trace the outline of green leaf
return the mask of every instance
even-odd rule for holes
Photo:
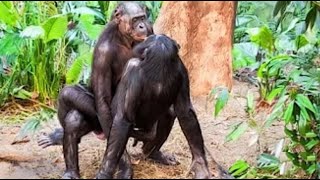
[[[239,160],[237,161],[230,167],[229,172],[234,176],[238,176],[246,172],[247,170],[250,166],[246,162],[242,160]]]
[[[297,135],[298,134],[294,131],[290,130],[286,127],[285,128],[285,133],[288,137],[293,138],[291,137],[296,137]]]
[[[280,160],[274,156],[269,154],[264,153],[262,154],[258,157],[258,167],[261,168],[278,167],[280,164]]]
[[[296,24],[299,22],[299,18],[294,18],[291,22],[289,26],[285,32],[282,33],[286,33],[295,28]]]
[[[273,122],[273,121],[282,116],[284,103],[287,100],[288,96],[287,94],[286,96],[282,96],[277,103],[274,108],[272,112],[267,118],[265,122],[265,127],[270,127]]]
[[[238,124],[227,136],[225,141],[227,142],[231,141],[235,141],[236,140],[247,130],[248,126],[248,124],[244,122],[242,122]]]
[[[104,27],[103,25],[93,24],[94,20],[94,16],[92,15],[82,15],[80,18],[80,23],[83,28],[91,40],[97,40],[102,31],[103,31]]]
[[[6,36],[2,39],[0,39],[0,56],[3,55],[19,55],[21,51],[21,49],[24,44],[24,39],[18,36],[20,35],[16,34],[6,34]]]
[[[316,163],[314,163],[310,166],[309,166],[307,170],[306,170],[308,174],[313,174],[316,170],[317,168]]]
[[[308,98],[309,97],[307,97],[302,94],[297,94],[296,99],[300,104],[307,108],[314,113],[316,113],[315,109],[311,102]]]
[[[52,40],[56,40],[62,38],[67,30],[67,24],[68,24],[67,20],[67,16],[58,15],[56,16],[50,17],[42,26],[45,31],[45,37],[44,39],[46,43]]]
[[[20,34],[21,37],[35,39],[39,38],[43,38],[44,34],[45,34],[44,29],[40,26],[29,26],[25,28]]]
[[[295,40],[295,45],[297,50],[298,50],[302,47],[308,44],[309,42],[306,37],[305,35],[299,35]]]
[[[306,134],[307,139],[308,138],[312,138],[317,137],[317,136],[318,135],[313,132],[309,132],[307,133]]]
[[[286,152],[287,157],[292,161],[294,161],[299,159],[299,155],[296,153]]]
[[[214,113],[215,117],[216,117],[226,104],[228,100],[229,96],[229,93],[227,89],[225,88],[224,88],[219,95],[217,101],[215,105],[215,115]]]
[[[84,59],[83,57],[85,56],[81,56],[77,58],[76,58],[69,69],[66,75],[66,84],[70,85],[78,83],[80,79],[82,71],[84,64]]]
[[[298,126],[299,132],[302,136],[304,136],[306,135],[306,131],[307,121],[301,114],[298,122]]]
[[[273,51],[274,47],[274,43],[275,39],[272,32],[268,27],[264,26],[260,28],[252,28],[247,30],[248,35],[249,34],[251,41],[255,43],[265,49],[269,51],[269,52]]]
[[[0,4],[0,22],[2,21],[6,24],[12,26],[16,26],[16,25],[18,21],[18,17],[19,17],[13,6],[13,2],[11,1],[1,1]]]
[[[314,146],[318,145],[320,141],[318,140],[312,139],[314,140],[309,141],[305,146],[307,150],[311,150]]]
[[[284,11],[284,8],[285,10],[288,5],[289,5],[290,1],[277,1],[274,8],[273,15],[274,17],[277,16],[280,11]]]
[[[249,167],[249,164],[243,160],[238,160],[229,168],[229,172],[232,173],[232,172],[245,166],[245,167]]]
[[[316,7],[312,7],[307,14],[306,19],[306,23],[307,27],[310,27],[312,29],[315,23],[317,15],[317,9]]]
[[[105,19],[103,15],[99,12],[90,8],[86,7],[80,7],[75,9],[74,8],[73,12],[76,13],[83,15],[90,15],[95,16],[104,21]]]
[[[289,123],[291,118],[292,118],[292,114],[294,105],[294,101],[290,102],[284,114],[285,125],[286,124],[288,124]]]
[[[314,155],[310,155],[312,156],[307,156],[307,160],[305,161],[312,162],[316,161],[316,156]]]
[[[271,102],[284,88],[285,87],[281,87],[279,88],[273,89],[267,97],[266,100],[269,102]]]

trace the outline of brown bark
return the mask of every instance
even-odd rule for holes
[[[189,72],[191,88],[191,95],[196,96],[207,95],[211,89],[217,86],[223,86],[228,87],[230,91],[232,87],[232,53],[231,55],[232,46],[233,28],[236,10],[236,2],[230,1],[221,1],[211,2],[207,1],[203,2],[189,1],[172,2],[168,1],[164,1],[158,17],[154,25],[154,29],[157,34],[163,33],[175,39],[181,45],[180,55]]]

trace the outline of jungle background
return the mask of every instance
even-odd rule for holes
[[[169,35],[193,33],[194,42],[180,37],[175,37],[182,46],[182,56],[186,65],[190,71],[192,100],[198,116],[208,151],[208,159],[213,176],[217,176],[215,169],[212,165],[212,157],[236,178],[320,178],[320,58],[319,54],[320,36],[319,1],[242,1],[232,4],[223,4],[226,2],[209,2],[180,6],[179,2],[142,1],[150,10],[150,20],[156,24],[158,29],[170,29]],[[60,178],[64,170],[62,147],[52,147],[42,150],[37,144],[37,140],[42,134],[50,132],[59,125],[56,115],[56,99],[60,89],[66,84],[87,83],[90,75],[93,49],[98,38],[118,1],[49,1],[45,2],[1,1],[0,7],[0,178]],[[181,164],[173,167],[163,166],[137,158],[140,152],[138,147],[133,148],[131,140],[127,145],[133,160],[135,178],[191,178],[188,172],[191,159],[189,148],[177,121],[167,142],[163,146],[164,151],[175,154]],[[79,152],[80,156],[80,168],[82,178],[93,178],[98,170],[106,144],[90,134],[81,141]],[[174,19],[180,22],[187,18],[185,27],[173,32],[174,28],[167,25],[168,21],[160,18]],[[227,20],[217,28],[206,22],[219,15]],[[213,47],[210,38],[220,37],[219,34],[223,36],[220,44]],[[190,8],[186,14],[176,8]],[[197,37],[207,33],[206,40]],[[211,82],[223,82],[218,85]],[[225,47],[230,49],[214,49]]]

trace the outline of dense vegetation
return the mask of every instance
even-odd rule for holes
[[[300,170],[307,177],[320,177],[320,171],[320,101],[320,57],[319,53],[320,41],[320,33],[319,2],[311,1],[288,1],[264,2],[242,2],[238,4],[233,54],[233,69],[246,68],[254,72],[255,76],[247,77],[250,81],[258,85],[260,94],[260,103],[256,106],[253,103],[252,93],[248,93],[248,101],[247,105],[248,121],[238,124],[227,137],[227,141],[235,140],[249,128],[253,129],[257,132],[251,140],[251,144],[258,142],[260,133],[265,129],[270,127],[275,120],[284,121],[284,128],[286,145],[283,138],[279,143],[272,154],[263,153],[258,157],[257,165],[250,166],[245,160],[238,160],[230,169],[234,176],[241,178],[274,178],[278,176],[287,177],[295,177]],[[270,106],[273,110],[266,119],[262,119],[262,125],[255,117],[255,107],[262,105]],[[279,158],[281,151],[285,152],[287,159],[285,160]],[[288,164],[293,164],[293,168],[289,168]]]
[[[230,168],[230,172],[237,178],[260,178],[293,177],[299,171],[307,177],[320,175],[320,61],[319,51],[320,41],[320,20],[319,15],[320,3],[316,1],[249,2],[238,2],[235,31],[234,32],[233,67],[235,73],[244,68],[254,73],[248,79],[259,87],[260,97],[258,104],[254,104],[252,94],[248,92],[248,101],[246,109],[248,114],[248,120],[233,127],[225,141],[236,141],[248,128],[256,130],[250,144],[259,143],[259,135],[275,121],[283,121],[287,144],[282,139],[272,154],[263,153],[258,157],[257,165],[252,165],[243,160],[239,160]],[[110,18],[111,12],[117,2],[113,1],[102,2],[98,1],[53,1],[49,2],[25,1],[1,1],[0,9],[0,107],[8,102],[18,99],[27,100],[41,104],[42,110],[38,112],[30,114],[21,134],[36,130],[41,122],[50,119],[55,112],[52,107],[59,91],[64,84],[87,83],[90,72],[90,66],[93,48],[100,33]],[[270,115],[260,123],[256,116],[256,107],[264,105],[273,109]],[[151,11],[151,21],[156,20],[162,1],[146,1],[145,3]],[[215,114],[216,116],[228,99],[228,93],[223,90],[216,103]],[[279,159],[280,151],[285,151],[287,159]],[[287,168],[289,163],[293,164],[292,168]]]

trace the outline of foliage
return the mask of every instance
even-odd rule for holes
[[[259,5],[254,5],[253,2],[240,3],[238,10],[237,24],[235,32],[235,43],[233,54],[238,56],[234,58],[234,69],[250,66],[257,69],[257,74],[260,96],[260,100],[265,102],[273,107],[272,111],[266,119],[260,129],[268,128],[276,120],[283,120],[285,125],[285,132],[290,143],[285,147],[285,151],[288,158],[296,167],[302,169],[309,175],[320,177],[319,162],[320,138],[319,108],[320,96],[319,98],[320,70],[319,44],[320,34],[319,29],[320,25],[319,18],[319,3],[316,1],[296,2],[290,1],[278,2],[274,6],[273,14],[274,18],[272,17],[266,22],[253,13],[252,9],[258,9]],[[243,161],[238,161],[232,170],[240,177],[262,177],[256,173],[256,168],[251,168]],[[248,126],[246,121],[237,125],[226,138],[229,140],[234,140],[244,133]],[[248,104],[247,109],[249,120],[254,116],[249,115],[254,112],[252,106]],[[252,44],[257,48],[251,48]],[[256,25],[248,24],[254,22]]]
[[[214,101],[212,100],[216,99],[215,107],[214,116],[217,117],[221,110],[224,108],[228,101],[229,97],[229,92],[227,88],[225,87],[215,87],[210,93],[208,97],[209,102],[210,101]]]
[[[114,9],[118,3],[117,1],[53,1],[49,2],[33,1],[24,2],[22,1],[1,1],[0,6],[0,107],[12,98],[16,98],[41,103],[42,106],[52,110],[50,107],[55,101],[59,91],[64,84],[89,83],[91,68],[93,49],[100,34],[104,30],[105,24],[109,22]],[[43,110],[32,114],[21,130],[22,135],[38,129],[43,121],[49,120],[54,113]],[[153,23],[157,17],[163,1],[144,1],[143,3],[148,7],[150,14],[150,19]],[[50,104],[48,107],[44,104]]]

